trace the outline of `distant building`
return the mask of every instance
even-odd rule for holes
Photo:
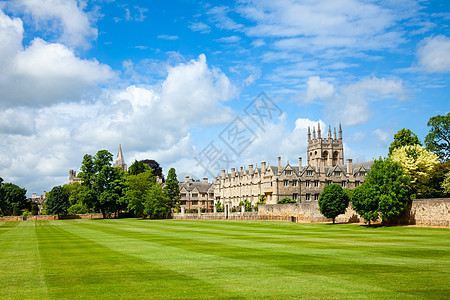
[[[120,143],[119,145],[119,148],[116,160],[113,166],[114,167],[120,167],[125,172],[127,172],[127,166],[124,159]]]
[[[181,197],[180,201],[181,207],[186,210],[186,212],[194,210],[198,211],[199,207],[203,212],[213,212],[214,208],[214,187],[212,183],[208,183],[208,179],[204,177],[202,182],[195,182],[190,179],[187,175],[184,183],[179,183],[180,193]]]
[[[43,209],[43,204],[46,200],[46,191],[44,191],[43,195],[39,196],[38,197],[36,193],[32,193],[32,197],[27,199],[27,201],[32,202],[33,202],[37,203],[38,207],[38,213],[41,214]]]
[[[298,166],[292,166],[288,163],[282,167],[281,157],[278,157],[278,166],[270,166],[263,161],[260,168],[249,165],[248,171],[242,166],[238,172],[234,167],[229,174],[223,169],[221,176],[215,177],[214,192],[215,202],[219,201],[230,208],[238,206],[240,202],[246,199],[254,205],[259,201],[261,195],[265,196],[266,204],[276,204],[278,200],[288,197],[299,202],[317,201],[324,187],[332,183],[337,183],[346,188],[355,188],[365,181],[365,176],[370,170],[373,161],[358,163],[353,163],[352,159],[347,159],[345,165],[341,125],[339,125],[339,136],[336,138],[336,128],[332,137],[331,127],[329,127],[327,138],[322,138],[319,123],[317,131],[313,127],[313,137],[309,127],[308,130],[307,164],[303,166],[301,156]]]

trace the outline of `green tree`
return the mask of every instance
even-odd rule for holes
[[[418,190],[418,198],[436,198],[447,197],[447,195],[442,188],[442,185],[444,181],[446,174],[450,172],[450,162],[445,162],[447,163],[442,163],[438,164],[433,168],[429,174],[427,181],[418,184],[417,188]]]
[[[445,177],[442,183],[442,188],[445,194],[450,194],[450,172],[448,172]]]
[[[66,214],[69,206],[69,196],[65,188],[61,186],[56,186],[52,188],[52,189],[48,194],[46,202],[47,202],[47,213],[50,214],[57,214],[58,216]]]
[[[431,172],[439,163],[438,157],[432,151],[427,151],[424,147],[417,145],[410,146],[405,146],[395,149],[390,157],[394,162],[398,162],[402,167],[406,175],[410,176],[410,180],[411,193],[416,195],[422,193],[420,187],[425,185],[429,180]]]
[[[429,134],[425,137],[425,141],[426,149],[433,152],[440,157],[441,162],[450,162],[450,113],[446,113],[448,114],[443,116],[439,115],[430,118],[427,124],[430,129]]]
[[[145,198],[150,188],[156,184],[156,179],[149,168],[142,173],[137,174],[128,176],[126,180],[127,182],[127,189],[125,193],[125,198],[127,205],[127,209],[135,215],[138,216],[144,216],[144,206]]]
[[[147,192],[144,198],[144,215],[151,216],[159,218],[167,216],[171,211],[169,204],[169,199],[167,195],[159,184],[154,184],[156,185],[151,186]]]
[[[366,177],[366,182],[374,192],[375,198],[378,204],[378,211],[382,220],[386,221],[394,217],[399,216],[406,206],[407,202],[410,198],[410,187],[409,189],[410,178],[405,173],[400,164],[389,158],[384,160],[382,159],[375,161],[371,168],[371,170]]]
[[[15,184],[9,183],[4,183],[0,188],[0,210],[3,215],[12,215],[13,213],[14,207],[17,207],[16,211],[24,209],[30,209],[31,205],[26,201],[26,189],[21,188]]]
[[[38,215],[39,210],[38,205],[36,202],[32,202],[31,205],[31,214],[34,215]]]
[[[130,166],[128,170],[130,175],[136,175],[144,172],[149,169],[149,166],[145,164],[141,161],[134,160],[136,161]]]
[[[217,213],[218,212],[224,212],[224,207],[221,203],[220,200],[218,200],[215,205]]]
[[[82,214],[86,214],[89,212],[87,207],[86,206],[86,205],[79,203],[77,203],[72,205],[68,208],[67,213],[70,215]]]
[[[174,208],[179,206],[181,197],[179,187],[179,181],[178,181],[176,173],[175,168],[171,168],[168,173],[168,175],[164,186],[164,190],[166,193],[169,199],[169,207]]]
[[[325,187],[319,198],[318,202],[320,211],[324,216],[328,218],[332,218],[333,224],[335,223],[335,218],[339,215],[345,213],[346,209],[348,206],[349,200],[347,196],[344,192],[342,188],[339,184],[334,183]]]
[[[417,145],[421,146],[422,145],[417,135],[414,133],[409,129],[407,129],[403,128],[394,135],[394,141],[390,144],[388,155],[391,156],[392,152],[396,149],[404,146],[411,145]]]
[[[298,201],[290,199],[289,197],[285,197],[285,198],[278,200],[277,199],[277,204],[290,204],[295,203]]]
[[[366,222],[370,225],[372,221],[376,221],[379,215],[378,210],[378,200],[376,196],[375,191],[368,183],[363,183],[362,185],[354,189],[351,195],[352,207],[364,220]]]
[[[78,175],[79,178],[83,181],[83,185],[90,187],[92,187],[93,182],[95,173],[95,170],[94,163],[92,155],[86,154],[85,154],[83,158],[82,164],[81,167],[81,171]]]

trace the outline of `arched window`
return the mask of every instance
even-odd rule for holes
[[[339,152],[337,151],[336,150],[333,154],[332,165],[334,166],[338,165],[339,159]]]

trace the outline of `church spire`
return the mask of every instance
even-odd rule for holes
[[[321,135],[320,122],[318,124],[318,139],[321,139]]]
[[[328,139],[331,139],[331,125],[329,125],[328,134]]]
[[[339,140],[342,140],[342,132],[341,123],[339,123]]]
[[[311,138],[310,126],[308,126],[308,141],[312,139]]]
[[[115,164],[114,163],[113,167],[118,167],[122,168],[126,173],[127,169],[127,165],[125,163],[121,147],[121,144],[119,144],[119,148]]]

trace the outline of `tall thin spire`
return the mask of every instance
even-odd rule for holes
[[[336,141],[336,127],[334,127],[334,138]]]
[[[341,123],[339,123],[339,140],[342,140],[342,132]]]
[[[313,139],[316,139],[316,133],[314,125],[313,128]]]
[[[320,122],[318,124],[318,138],[321,139],[321,135]]]
[[[121,147],[121,144],[119,144],[119,148],[115,164],[114,163],[113,167],[118,167],[122,168],[126,173],[127,169],[127,166],[124,159]]]
[[[331,139],[331,125],[329,125],[328,134],[328,139]]]
[[[311,140],[311,135],[310,128],[308,125],[308,141]]]

